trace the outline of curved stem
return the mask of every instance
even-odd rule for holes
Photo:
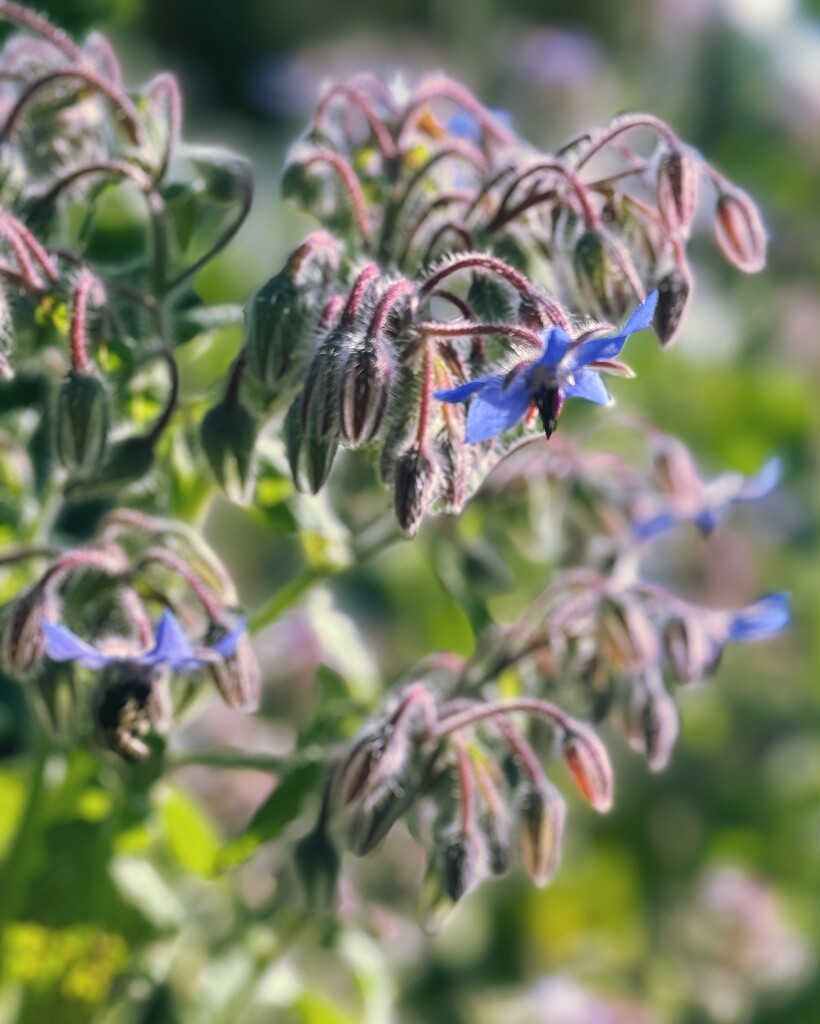
[[[573,170],[564,164],[556,161],[539,161],[522,172],[511,182],[500,203],[497,212],[485,229],[490,233],[498,230],[517,214],[510,214],[508,206],[516,189],[526,180],[536,174],[547,173],[557,174],[565,179],[577,198],[588,227],[595,228],[600,220],[599,214],[591,204],[587,186],[582,183]]]
[[[368,330],[368,337],[373,338],[380,337],[385,330],[390,316],[400,302],[415,291],[415,285],[409,279],[403,279],[396,282],[389,287],[379,301],[372,316]]]
[[[677,146],[679,142],[678,138],[669,126],[660,119],[652,115],[641,113],[623,115],[615,120],[612,124],[595,135],[590,137],[590,147],[583,153],[575,164],[575,171],[579,170],[597,153],[620,135],[635,128],[646,127],[654,130],[671,144]]]
[[[556,705],[538,698],[521,697],[509,700],[482,704],[455,713],[441,720],[432,734],[431,739],[440,740],[465,728],[472,727],[484,721],[500,718],[515,712],[522,712],[542,717],[553,722],[566,732],[573,733],[575,724],[574,719]]]
[[[176,77],[169,73],[162,73],[153,79],[147,88],[146,93],[148,97],[153,99],[164,98],[167,108],[168,133],[161,159],[154,176],[155,182],[159,182],[164,176],[180,138],[182,122],[182,97]]]
[[[398,153],[396,142],[384,122],[379,116],[368,97],[358,90],[344,83],[337,83],[326,92],[318,103],[314,116],[313,123],[318,128],[332,102],[339,98],[344,98],[364,114],[378,147],[388,159],[395,159]]]
[[[79,276],[74,290],[72,308],[70,328],[70,346],[72,367],[79,373],[87,374],[92,366],[87,353],[87,339],[86,332],[88,316],[88,304],[93,292],[101,290],[101,284],[94,274],[88,269],[84,269]]]
[[[47,19],[21,4],[1,0],[0,5],[0,18],[13,22],[44,38],[63,53],[70,59],[80,61],[83,57],[83,52],[66,33],[50,23]]]
[[[370,247],[372,227],[366,199],[359,179],[349,162],[339,154],[328,148],[320,148],[312,152],[302,164],[305,169],[316,163],[326,163],[334,170],[341,181],[350,199],[353,212],[359,232],[366,246]]]
[[[420,324],[420,329],[422,333],[429,336],[454,337],[476,335],[503,335],[537,348],[540,352],[543,348],[543,342],[536,332],[525,327],[511,324],[442,323],[433,321]]]
[[[72,67],[49,71],[34,81],[24,90],[7,116],[0,133],[0,144],[9,142],[25,109],[38,93],[56,81],[67,78],[77,78],[107,98],[115,108],[129,139],[134,145],[139,146],[143,142],[139,121],[139,114],[135,106],[121,88],[90,69],[79,67]]]
[[[452,221],[448,221],[440,226],[434,233],[429,242],[422,259],[422,266],[426,266],[431,262],[437,243],[448,233],[453,233],[458,235],[465,244],[468,251],[474,248],[475,241],[470,231],[458,224]]]
[[[95,174],[109,174],[131,179],[140,190],[147,191],[151,186],[150,180],[140,168],[123,160],[103,160],[77,166],[56,181],[47,191],[35,198],[35,215],[39,208],[49,206],[59,197],[60,193],[84,177]]]
[[[435,75],[423,82],[411,98],[411,103],[405,111],[400,130],[399,138],[404,131],[411,129],[425,106],[434,99],[444,99],[455,103],[474,117],[482,129],[494,142],[509,143],[514,141],[514,134],[491,116],[483,105],[469,90],[459,83],[443,75]]]
[[[413,226],[405,232],[405,241],[402,252],[396,261],[399,267],[403,267],[407,260],[413,244],[419,232],[429,218],[438,210],[444,207],[458,203],[470,202],[471,193],[463,191],[461,192],[446,193],[433,199],[419,216]]]
[[[250,211],[253,198],[253,179],[249,169],[245,164],[240,164],[241,172],[239,176],[240,198],[240,206],[236,217],[215,243],[200,257],[191,265],[180,273],[165,286],[166,293],[174,290],[181,284],[192,277],[230,242],[238,232],[246,219]]]
[[[371,284],[380,274],[380,269],[376,263],[369,263],[360,271],[351,289],[341,315],[340,324],[346,328],[352,327],[358,315]]]
[[[169,371],[171,386],[165,408],[145,438],[154,446],[169,424],[177,408],[179,389],[179,371],[171,351],[164,350],[157,354],[166,361]]]

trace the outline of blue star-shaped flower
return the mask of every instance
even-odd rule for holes
[[[766,639],[782,631],[791,622],[790,602],[789,593],[777,593],[765,596],[750,606],[730,615],[727,625],[727,637],[729,641],[746,643]]]
[[[673,495],[671,500],[651,515],[641,515],[633,525],[634,534],[641,540],[647,540],[684,522],[693,521],[703,535],[707,536],[712,533],[730,506],[736,503],[760,500],[772,493],[778,485],[781,474],[781,461],[776,457],[766,462],[754,476],[746,477],[738,473],[728,473],[706,483],[701,482],[693,466],[689,482],[683,492]]]
[[[649,326],[653,317],[658,296],[656,290],[648,296],[618,332],[574,342],[562,328],[554,327],[539,332],[545,346],[540,359],[523,361],[507,373],[486,376],[447,390],[435,392],[433,396],[442,401],[454,403],[472,399],[467,419],[466,441],[470,443],[485,441],[505,431],[523,419],[533,405],[537,408],[547,437],[553,434],[565,399],[573,397],[604,405],[611,405],[612,399],[600,375],[600,369],[614,369],[612,361],[619,354],[630,335]]]
[[[245,620],[241,619],[229,632],[210,648],[196,650],[182,630],[173,614],[166,609],[156,628],[154,646],[148,651],[132,653],[129,642],[112,643],[98,647],[89,643],[60,623],[46,622],[44,628],[47,656],[55,662],[78,662],[85,667],[97,671],[116,666],[137,666],[143,668],[166,666],[175,671],[193,671],[213,661],[215,656],[222,659],[230,658],[246,628]]]

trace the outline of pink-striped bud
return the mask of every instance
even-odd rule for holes
[[[664,631],[664,646],[667,658],[677,681],[682,684],[693,684],[701,681],[708,672],[713,658],[714,648],[704,624],[695,615],[681,615],[669,620]]]
[[[665,347],[673,341],[678,331],[692,288],[691,278],[685,266],[677,265],[657,280],[658,299],[653,324],[654,329],[663,347]]]
[[[606,659],[617,669],[626,673],[641,672],[658,661],[660,645],[656,629],[644,607],[634,600],[617,600],[606,599],[601,602],[598,626],[599,643]]]
[[[349,447],[358,447],[366,444],[375,437],[383,421],[390,397],[394,373],[394,361],[388,342],[383,339],[368,339],[362,346],[354,350],[348,357],[341,372],[339,401],[341,434]]]
[[[20,595],[5,609],[0,626],[0,669],[12,676],[26,676],[38,668],[42,661],[45,649],[43,625],[46,614],[47,596],[44,588],[35,587]]]
[[[695,213],[697,202],[697,167],[693,159],[686,151],[676,148],[667,149],[660,161],[657,179],[657,205],[663,219],[669,229],[684,236],[688,235]]]
[[[406,536],[413,536],[417,531],[433,497],[436,474],[436,468],[426,452],[417,445],[413,445],[397,459],[394,468],[395,510],[399,524]]]
[[[545,779],[539,783],[531,782],[524,785],[518,797],[517,808],[518,837],[522,860],[526,871],[537,886],[544,886],[552,879],[559,865],[566,812],[566,806],[563,797],[556,787]]]
[[[649,694],[641,710],[641,725],[643,736],[644,751],[650,771],[659,772],[666,767],[679,734],[679,717],[675,700],[661,688]]]
[[[766,257],[767,235],[760,216],[759,210],[748,195],[737,189],[730,192],[722,192],[718,199],[715,214],[715,231],[718,244],[726,259],[745,273],[757,273],[765,267]]]
[[[565,761],[581,793],[594,809],[602,813],[610,811],[613,800],[613,771],[608,753],[604,745],[594,731],[584,726],[575,725],[565,740],[563,753]]]

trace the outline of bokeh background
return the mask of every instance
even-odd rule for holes
[[[618,389],[619,402],[690,444],[706,472],[753,471],[774,452],[784,459],[783,489],[759,508],[738,513],[707,542],[691,534],[660,558],[657,570],[706,602],[742,605],[764,590],[793,591],[796,625],[777,643],[729,652],[717,680],[682,695],[683,736],[669,769],[655,777],[615,739],[617,806],[604,820],[573,803],[561,873],[544,892],[516,876],[472,894],[432,936],[421,930],[414,910],[422,862],[407,833],[395,834],[367,868],[348,863],[340,925],[301,914],[276,843],[245,859],[232,843],[272,786],[269,775],[198,766],[180,767],[158,785],[146,774],[128,777],[135,800],[152,800],[151,814],[112,820],[108,780],[91,758],[76,755],[51,795],[49,826],[25,895],[4,893],[22,923],[7,933],[0,984],[0,1022],[71,1024],[253,1024],[260,1021],[559,1024],[816,1024],[820,1017],[820,404],[820,6],[817,0],[302,0],[50,0],[39,5],[72,32],[100,28],[114,43],[132,82],[169,68],[182,80],[188,139],[232,146],[254,161],[258,193],[254,213],[235,242],[196,283],[211,302],[245,302],[312,225],[278,201],[278,176],[288,144],[302,128],[324,80],[364,70],[411,79],[438,68],[464,80],[491,106],[510,110],[520,133],[545,148],[626,109],[651,109],[759,201],[772,237],[768,269],[747,279],[721,264],[704,223],[693,241],[696,294],[675,349],[662,355],[648,336],[631,353],[639,379]],[[271,481],[270,508],[246,510],[214,502],[205,529],[237,576],[252,609],[278,594],[289,610],[258,638],[267,677],[263,713],[252,723],[205,703],[177,741],[179,762],[194,748],[227,744],[282,753],[341,677],[364,706],[408,665],[434,648],[469,653],[481,616],[513,617],[521,571],[546,574],[548,558],[523,558],[514,532],[526,528],[549,541],[551,507],[533,497],[484,497],[457,523],[433,523],[414,543],[395,541],[348,566],[351,554],[373,546],[357,530],[385,500],[368,466],[353,460],[340,469],[335,494],[357,489],[357,500],[313,508],[319,554],[295,534],[284,497]],[[0,852],[15,830],[25,793],[26,743],[21,694],[5,681],[0,710]],[[231,360],[238,340],[228,332],[211,339],[215,375]],[[344,569],[316,587],[316,559]]]

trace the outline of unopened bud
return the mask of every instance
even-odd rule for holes
[[[152,469],[154,460],[154,441],[149,437],[129,437],[110,446],[103,464],[97,473],[85,479],[75,481],[66,488],[66,493],[72,497],[89,497],[123,488],[143,478]]]
[[[519,301],[519,293],[508,284],[494,275],[474,273],[467,295],[467,302],[479,320],[491,323],[506,323],[515,322]]]
[[[410,807],[417,793],[417,784],[406,774],[396,791],[383,786],[379,789],[378,800],[354,806],[350,814],[347,832],[348,848],[357,856],[364,856],[372,851],[385,837],[395,823]]]
[[[245,308],[245,337],[250,373],[265,386],[269,393],[278,394],[293,381],[294,376],[303,366],[328,297],[330,286],[339,267],[340,245],[328,232],[320,231],[312,235],[292,253],[282,271],[260,288]]]
[[[679,717],[675,701],[661,688],[656,691],[650,692],[641,710],[641,722],[645,752],[650,770],[657,772],[663,770],[667,765],[679,733]]]
[[[246,713],[250,713],[258,710],[261,684],[259,665],[255,655],[250,637],[247,633],[243,633],[237,640],[233,651],[229,656],[209,664],[210,672],[221,697],[229,706]]]
[[[227,399],[208,411],[202,421],[200,431],[201,444],[213,473],[226,495],[234,501],[241,502],[245,496],[251,468],[252,455],[256,437],[256,424],[253,416],[238,400]]]
[[[304,888],[309,906],[315,910],[327,910],[334,904],[340,867],[340,858],[335,846],[325,828],[318,826],[297,843],[294,849],[294,862],[297,873]]]
[[[397,458],[393,472],[395,493],[395,512],[400,526],[406,536],[413,536],[417,531],[433,497],[436,474],[436,467],[423,449],[418,445],[414,445]]]
[[[442,875],[445,890],[451,901],[456,902],[473,889],[487,876],[489,868],[488,853],[484,838],[477,828],[471,828],[444,839],[441,851]]]
[[[634,295],[621,269],[613,259],[605,241],[599,232],[587,229],[579,238],[573,254],[573,264],[577,285],[588,306],[598,312],[606,319],[618,321],[624,316],[633,300]]]
[[[666,625],[663,638],[666,655],[675,677],[678,682],[685,685],[700,682],[709,671],[713,650],[707,629],[694,615],[685,615],[671,618]]]
[[[601,602],[598,622],[600,643],[605,656],[618,670],[628,673],[640,672],[657,662],[659,655],[659,641],[656,628],[642,605],[633,600],[619,600],[605,599]]]
[[[674,338],[680,325],[691,290],[691,279],[685,267],[676,266],[657,280],[656,287],[658,298],[653,323],[653,327],[661,343],[665,348]]]
[[[746,273],[757,273],[765,267],[766,257],[767,235],[757,208],[749,196],[738,189],[731,192],[722,192],[718,199],[715,214],[715,231],[718,244],[725,257],[734,265]]]
[[[106,388],[102,381],[93,374],[70,370],[61,383],[57,398],[56,419],[56,448],[59,459],[66,468],[92,474],[101,466],[106,449],[109,425],[109,403]]]
[[[46,617],[47,599],[46,591],[38,586],[21,594],[4,609],[0,625],[0,670],[12,676],[26,676],[38,668],[42,661],[45,651],[43,625]]]
[[[342,435],[350,448],[366,444],[375,437],[382,423],[389,401],[393,376],[393,357],[388,344],[384,339],[369,339],[362,346],[351,353],[343,367],[340,380],[340,422]]]
[[[613,798],[613,774],[608,752],[599,737],[589,728],[576,725],[568,735],[564,744],[564,759],[581,793],[595,810],[604,813],[611,809]]]
[[[516,813],[520,850],[525,869],[537,886],[544,886],[551,880],[559,864],[566,811],[565,802],[560,792],[547,779],[539,783],[530,781],[523,784],[518,795]]]
[[[666,150],[659,163],[657,183],[657,202],[659,211],[669,229],[684,236],[688,235],[697,205],[697,168],[694,161],[687,151],[676,148]]]

